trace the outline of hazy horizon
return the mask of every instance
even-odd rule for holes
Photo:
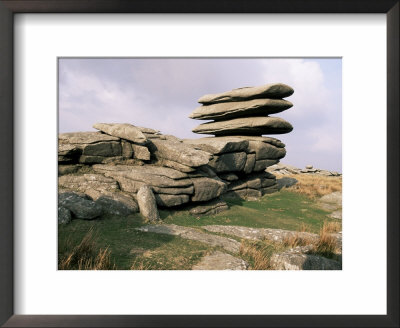
[[[189,119],[189,114],[200,105],[197,101],[203,94],[224,92],[235,88],[281,82],[289,85],[295,89],[294,94],[286,99],[293,103],[293,107],[281,113],[270,115],[281,117],[291,123],[295,129],[290,133],[281,135],[270,135],[286,143],[287,156],[281,161],[301,168],[308,164],[318,168],[342,172],[342,66],[340,58],[275,59],[265,58],[100,58],[60,58],[59,63],[59,133],[85,131],[96,131],[91,126],[97,122],[116,123],[129,123],[159,130],[165,134],[172,134],[180,138],[198,138],[206,136],[192,133],[193,128],[204,121]]]

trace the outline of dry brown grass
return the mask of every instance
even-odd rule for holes
[[[275,253],[283,249],[281,245],[272,242],[266,241],[260,242],[256,241],[242,240],[239,254],[248,261],[250,265],[248,270],[268,270],[272,269],[270,262],[271,256]]]
[[[332,236],[332,232],[338,232],[336,231],[332,231],[332,229],[337,227],[325,222],[322,228],[320,229],[319,238],[318,242],[315,244],[315,248],[314,249],[315,253],[325,256],[331,257],[333,253],[334,254],[337,253],[338,249],[337,241],[336,237]]]
[[[342,177],[337,177],[321,176],[309,174],[296,174],[294,175],[277,176],[277,178],[286,177],[290,177],[294,178],[299,181],[293,186],[287,189],[302,194],[314,199],[336,191],[342,191]]]
[[[132,264],[130,268],[130,270],[151,270],[152,268],[152,267],[149,263],[145,263],[143,259],[135,259]]]
[[[95,235],[92,229],[90,229],[83,238],[81,242],[77,246],[73,247],[71,251],[65,256],[59,260],[59,270],[115,270],[116,268],[115,263],[112,262],[111,257],[111,251],[107,248],[98,250],[96,254],[96,248]]]
[[[293,248],[300,246],[305,246],[309,245],[313,246],[311,252],[314,254],[323,256],[328,257],[332,257],[339,252],[340,247],[335,236],[332,236],[332,233],[336,233],[341,231],[341,224],[338,222],[324,222],[317,239],[313,236],[306,236],[298,234],[294,234],[284,239],[282,244],[286,247]],[[307,232],[307,230],[302,230],[302,232]]]

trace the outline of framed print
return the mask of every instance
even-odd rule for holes
[[[285,2],[240,3],[202,3],[115,1],[70,2],[66,1],[1,1],[1,89],[2,115],[1,198],[3,213],[1,221],[1,323],[5,326],[161,326],[166,324],[181,326],[398,326],[398,111],[398,83],[399,1],[374,1],[341,3],[326,1],[301,3],[289,0]],[[158,205],[175,206],[177,200],[206,201],[220,196],[215,185],[223,185],[236,195],[246,174],[257,174],[256,164],[263,170],[272,163],[270,157],[262,157],[259,150],[245,150],[240,142],[229,144],[240,149],[228,152],[232,159],[222,162],[223,152],[213,151],[183,132],[188,129],[199,133],[224,134],[223,138],[245,136],[261,147],[256,141],[268,128],[280,133],[301,127],[302,122],[309,138],[301,145],[296,138],[285,137],[287,159],[311,145],[328,171],[306,166],[303,173],[330,173],[343,170],[343,257],[330,254],[329,263],[340,263],[341,271],[298,271],[260,270],[238,239],[226,230],[210,231],[219,244],[215,248],[196,245],[207,232],[190,230],[201,222],[195,216],[177,236],[196,236],[190,242],[163,235],[169,248],[162,245],[153,253],[150,245],[158,238],[143,237],[160,229],[177,229],[182,220],[169,217],[160,227],[125,220],[114,236],[107,235],[113,228],[105,219],[100,235],[113,243],[99,245],[106,259],[109,253],[122,255],[114,264],[102,262],[97,266],[95,258],[73,263],[68,260],[68,245],[87,221],[100,215],[79,212],[62,199],[57,201],[57,185],[70,196],[71,180],[78,181],[74,196],[104,212],[129,210],[128,206],[117,208],[112,188],[117,185],[119,199],[133,198],[144,217],[145,210],[138,193],[145,193]],[[278,122],[264,122],[256,134],[251,109],[245,108],[246,116],[227,117],[225,106],[231,104],[243,111],[241,102],[263,102],[266,98],[275,105],[263,105],[263,110],[275,112]],[[253,270],[220,270],[222,259],[210,260],[217,270],[189,270],[201,264],[190,252],[190,244],[203,256],[237,256],[240,243],[244,262],[239,265]],[[93,194],[88,198],[79,194],[89,176],[101,176],[107,186],[107,199]],[[217,173],[207,191],[214,196],[196,194],[196,184],[211,178],[197,172],[203,161]],[[267,97],[269,87],[242,89],[216,95],[201,96],[268,82],[286,83]],[[53,217],[59,206],[73,222],[60,228]],[[126,174],[130,176],[138,169],[139,181],[151,185],[150,192],[140,184],[126,184]],[[216,122],[189,127],[190,118],[212,119]],[[245,193],[262,194],[262,178],[259,187],[246,185]],[[325,110],[330,106],[338,107],[341,114],[332,119]],[[93,142],[77,140],[92,126],[101,132],[90,131],[84,138],[100,138]],[[223,226],[235,219],[231,217],[213,216]],[[271,137],[269,147],[278,152],[283,146]],[[250,155],[255,154],[252,170],[244,172]],[[223,124],[228,120],[240,120],[240,128]],[[180,149],[161,150],[168,141]],[[195,110],[192,101],[200,97],[201,106]],[[287,108],[294,87],[293,110]],[[251,121],[251,137],[246,131],[246,119]],[[132,238],[146,238],[147,248]],[[325,123],[340,122],[334,131]],[[283,201],[272,197],[268,198],[269,203]],[[177,253],[171,252],[173,244],[181,250]],[[155,181],[153,173],[164,170]],[[256,204],[247,211],[258,211]],[[115,175],[115,166],[122,171]]]

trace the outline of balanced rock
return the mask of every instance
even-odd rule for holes
[[[198,101],[199,103],[206,104],[225,102],[232,101],[239,101],[260,98],[282,98],[287,97],[293,94],[294,90],[290,86],[280,83],[274,84],[269,84],[257,87],[246,87],[234,89],[223,93],[215,94],[210,94],[202,96]]]
[[[192,130],[194,133],[205,134],[213,134],[217,136],[222,135],[241,135],[260,136],[264,134],[282,134],[290,132],[293,128],[291,124],[283,119],[276,117],[248,117],[246,118],[238,118],[225,121],[221,121],[205,123],[202,124]]]
[[[293,106],[291,102],[281,99],[253,99],[253,100],[237,102],[226,102],[213,104],[209,105],[201,106],[196,109],[190,114],[189,118],[203,120],[213,120],[217,121],[240,117],[261,116],[278,113],[283,111]]]
[[[147,139],[140,129],[130,124],[125,123],[121,124],[117,123],[116,124],[104,123],[97,123],[93,125],[93,129],[94,128],[112,136],[128,140],[138,144],[145,144],[147,141]]]
[[[159,221],[160,219],[156,203],[156,200],[154,195],[150,187],[146,185],[140,188],[137,194],[137,199],[140,211],[140,212],[143,216],[145,218],[150,221]]]

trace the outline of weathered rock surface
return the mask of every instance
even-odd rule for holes
[[[244,140],[251,141],[258,141],[270,144],[280,148],[284,148],[285,146],[285,144],[283,143],[278,139],[272,137],[260,136],[252,136],[240,135],[236,135],[235,138],[246,139]]]
[[[204,177],[199,178],[193,178],[192,180],[194,188],[194,193],[192,197],[191,196],[191,201],[195,202],[206,201],[219,197],[226,189],[226,184],[220,180]]]
[[[191,186],[192,182],[186,174],[170,168],[168,168],[150,165],[140,166],[118,165],[113,166],[111,165],[93,165],[93,170],[103,173],[107,176],[112,178],[119,182],[121,189],[130,192],[137,192],[138,190],[142,185],[140,182],[145,183],[151,186],[168,188],[185,187]]]
[[[314,168],[308,169],[301,169],[291,165],[279,163],[268,168],[268,171],[275,174],[285,175],[296,174],[311,174],[327,176],[341,176],[341,174],[337,172],[318,169]]]
[[[98,132],[75,132],[71,133],[65,133],[59,134],[59,144],[90,144],[99,142],[114,141],[119,141],[119,138]]]
[[[224,194],[224,198],[237,198],[247,200],[255,200],[261,197],[262,195],[262,191],[257,189],[245,188],[246,189],[233,190],[229,191]]]
[[[288,177],[284,177],[276,180],[278,190],[281,190],[282,188],[286,188],[290,187],[294,185],[299,181],[294,178]]]
[[[139,211],[138,205],[135,201],[129,194],[121,192],[103,192],[100,196],[95,199],[96,203],[100,205],[103,209],[104,214],[112,215],[125,216],[135,213]]]
[[[201,259],[201,261],[192,267],[192,270],[246,270],[248,266],[248,263],[241,259],[235,257],[229,254],[224,253],[217,251],[209,255],[207,255]]]
[[[245,166],[247,156],[245,152],[236,152],[232,153],[226,153],[219,156],[215,156],[207,165],[216,171],[215,172],[219,173],[230,172],[238,172],[243,170]]]
[[[60,176],[74,173],[78,172],[82,165],[73,164],[61,165],[59,163],[58,168],[58,175]]]
[[[256,161],[256,154],[247,154],[246,162],[243,170],[245,174],[250,174],[254,169]]]
[[[133,155],[134,158],[142,160],[146,160],[146,161],[150,160],[151,155],[147,147],[133,144],[130,146],[132,147]]]
[[[202,204],[195,206],[190,209],[189,213],[194,216],[213,215],[229,209],[229,208],[226,202],[218,198],[204,204]]]
[[[236,236],[244,239],[259,240],[268,240],[280,243],[282,243],[286,240],[296,237],[315,241],[316,243],[319,239],[318,235],[310,233],[304,232],[299,232],[287,230],[278,229],[256,228],[236,226],[207,225],[209,226],[203,226],[202,228],[208,231],[226,234]]]
[[[250,140],[249,143],[248,152],[255,153],[256,157],[256,160],[271,159],[279,159],[283,158],[286,154],[286,152],[285,148],[278,147],[273,145],[272,144],[260,141],[254,141]]]
[[[138,228],[135,230],[146,232],[165,234],[179,236],[185,239],[196,240],[208,244],[212,246],[217,246],[221,247],[230,252],[234,253],[238,253],[240,248],[240,243],[235,240],[228,238],[222,237],[217,235],[213,235],[202,232],[194,228],[179,226],[171,224],[164,224],[162,225],[150,225]]]
[[[186,144],[193,145],[197,149],[199,149],[215,155],[224,154],[222,153],[240,152],[248,150],[248,141],[240,138],[230,137],[204,137],[206,138],[192,139],[186,139],[182,142]]]
[[[87,145],[83,150],[83,155],[90,156],[101,156],[106,157],[117,156],[121,156],[122,154],[121,144],[120,143],[115,141],[110,141],[112,142],[100,142]]]
[[[179,194],[175,195],[171,194],[166,194],[156,193],[155,196],[157,204],[158,205],[162,207],[172,207],[181,205],[189,202],[190,199],[189,195],[185,194]]]
[[[189,118],[203,120],[223,120],[240,117],[261,116],[278,113],[283,111],[293,106],[291,102],[281,99],[253,99],[253,100],[234,102],[225,102],[201,106],[197,108],[190,114]]]
[[[225,173],[219,174],[219,177],[224,180],[231,182],[231,181],[235,181],[239,179],[237,175],[233,173],[227,172],[229,173]]]
[[[160,219],[158,211],[155,197],[150,187],[146,185],[140,188],[137,194],[137,199],[141,215],[148,220],[152,222],[159,221]]]
[[[100,193],[100,194],[105,191],[109,192],[119,190],[118,183],[114,179],[104,176],[100,174],[85,174],[81,175],[64,175],[58,178],[59,186],[63,188],[81,192],[85,193],[88,191],[96,191]]]
[[[130,124],[124,123],[118,124],[120,123],[97,123],[93,125],[93,129],[94,128],[112,136],[128,140],[138,144],[145,144],[147,141],[147,139],[140,129]]]
[[[73,192],[62,192],[64,193],[59,193],[58,198],[58,205],[67,209],[71,211],[76,218],[82,219],[86,219],[90,220],[100,216],[104,212],[101,206],[93,201],[89,199],[85,198],[78,194]]]
[[[264,159],[262,160],[256,160],[254,166],[253,171],[256,172],[264,171],[267,167],[271,166],[279,162],[279,160],[269,159]]]
[[[171,168],[177,170],[181,172],[188,173],[193,172],[197,169],[186,165],[184,165],[174,161],[162,158],[158,158],[155,164],[162,166]]]
[[[337,219],[342,219],[342,193],[339,191],[322,196],[319,200],[318,199],[317,206],[325,211],[332,212],[329,216],[332,218]]]
[[[125,159],[129,159],[133,158],[133,154],[132,143],[129,142],[125,140],[121,140],[121,156]]]
[[[234,89],[223,93],[215,94],[208,94],[201,97],[198,101],[200,103],[206,104],[223,102],[234,101],[240,101],[258,98],[282,98],[287,97],[293,94],[294,90],[290,86],[280,83],[270,84],[256,87],[246,87]]]
[[[72,218],[70,210],[62,206],[58,206],[58,224],[67,224],[71,222]]]
[[[152,154],[158,159],[165,159],[176,162],[191,167],[198,167],[204,165],[208,163],[212,157],[211,154],[201,150],[195,149],[193,146],[180,142],[165,140],[161,140],[153,139],[149,144],[149,148]]]
[[[286,252],[274,254],[271,256],[270,263],[273,269],[278,270],[341,270],[342,266],[340,262],[317,255],[305,254],[298,250],[293,249]]]
[[[281,134],[288,133],[293,130],[292,125],[288,122],[281,118],[275,117],[248,117],[246,118],[238,118],[225,121],[210,122],[201,124],[192,130],[194,133],[205,134],[213,134],[217,136],[235,135],[239,135],[260,136],[264,134]]]

